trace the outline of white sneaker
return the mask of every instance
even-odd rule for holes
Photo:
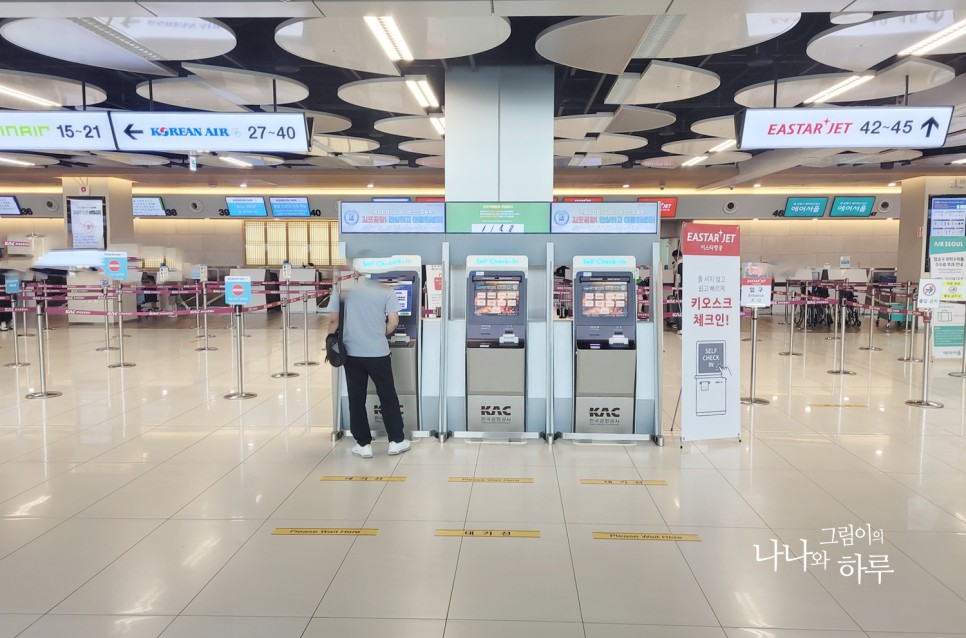
[[[412,447],[409,441],[404,439],[403,441],[397,443],[393,442],[390,442],[388,448],[388,455],[397,455],[403,453],[407,451]]]
[[[8,322],[0,322],[0,331],[6,331],[9,329],[7,323]]]
[[[363,458],[373,458],[373,453],[371,445],[362,446],[356,445],[351,450],[352,454],[358,455]]]

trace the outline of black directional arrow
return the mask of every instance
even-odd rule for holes
[[[133,123],[129,123],[123,131],[129,137],[133,140],[137,139],[134,135],[139,135],[144,133],[144,131],[139,129],[137,130],[133,130]]]
[[[930,137],[932,132],[934,128],[938,129],[940,125],[934,117],[932,117],[920,127],[926,129],[926,138]]]

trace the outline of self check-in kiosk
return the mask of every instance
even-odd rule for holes
[[[468,256],[466,271],[466,430],[484,432],[524,432],[526,407],[527,281],[527,257]]]
[[[413,432],[420,429],[419,396],[420,342],[421,260],[419,256],[396,256],[388,258],[361,258],[353,261],[353,268],[357,271],[369,275],[372,280],[392,288],[399,304],[399,323],[393,334],[388,336],[394,383],[400,403],[407,438],[411,438]],[[374,385],[370,380],[366,404],[370,426],[376,431],[382,432],[384,424],[379,399]]]
[[[636,329],[637,319],[636,260],[632,257],[578,257],[573,260],[574,350],[574,433],[630,434],[634,432],[634,418],[637,357]]]

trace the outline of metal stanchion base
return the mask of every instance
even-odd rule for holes
[[[825,340],[830,340],[828,341],[836,340],[840,340],[840,337],[838,336],[829,336],[831,337],[826,337]]]
[[[904,362],[923,362],[923,359],[914,357],[903,357],[901,358],[897,358],[897,361]]]
[[[125,363],[118,363],[111,364],[107,367],[111,369],[120,368],[128,368],[137,366],[133,363],[123,362]]]
[[[37,335],[33,333],[24,333],[19,335],[21,337],[34,337]]]
[[[859,347],[858,349],[862,351],[882,351],[883,349],[879,347]]]
[[[828,370],[826,373],[836,375],[856,375],[856,371],[844,370]]]
[[[287,378],[298,377],[300,374],[293,372],[280,372],[278,373],[270,374],[271,378]]]
[[[63,393],[58,391],[46,391],[44,392],[35,392],[25,395],[25,398],[30,399],[40,399],[53,398],[57,397],[62,396]]]
[[[198,352],[207,351],[215,351],[219,349],[215,347],[199,347],[194,349],[194,350]]]
[[[197,339],[204,339],[206,335],[200,335],[196,334],[194,338]],[[218,335],[210,334],[206,336],[209,338],[214,338]]]
[[[937,409],[944,408],[944,404],[938,402],[932,401],[910,400],[905,402],[906,405],[913,407],[917,407],[929,409]]]
[[[752,338],[748,337],[746,338],[742,338],[741,341],[744,342],[750,342]],[[755,341],[760,342],[762,341],[760,338]]]
[[[4,367],[9,368],[13,368],[26,367],[30,365],[30,363],[28,362],[13,362],[11,363],[5,364]]]
[[[257,394],[253,393],[245,392],[234,392],[223,395],[223,398],[230,400],[241,400],[253,398],[257,397]]]
[[[297,362],[293,364],[296,366],[300,366],[298,367],[307,366],[316,366],[320,365],[319,362],[315,361],[301,361],[303,362]]]
[[[115,351],[119,349],[118,347],[110,346],[102,346],[98,348],[95,350],[99,352],[106,351]]]
[[[959,371],[955,372],[951,372],[948,376],[959,378],[966,378],[966,373]]]
[[[799,352],[790,352],[786,351],[784,352],[778,352],[779,356],[803,356],[803,354]]]
[[[742,397],[740,400],[741,404],[746,405],[769,405],[770,401],[764,399],[748,397]]]

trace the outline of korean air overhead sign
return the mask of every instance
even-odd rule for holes
[[[304,115],[300,113],[242,113],[58,111],[0,112],[0,151],[27,151],[60,150],[81,151],[182,152],[191,151],[290,152],[303,153],[308,150],[308,134]]]
[[[908,148],[919,149],[942,147],[946,140],[953,112],[953,106],[921,107],[886,106],[875,107],[750,109],[736,115],[739,147],[743,150],[793,148],[798,149],[820,148],[825,149],[883,148],[896,149]]]

